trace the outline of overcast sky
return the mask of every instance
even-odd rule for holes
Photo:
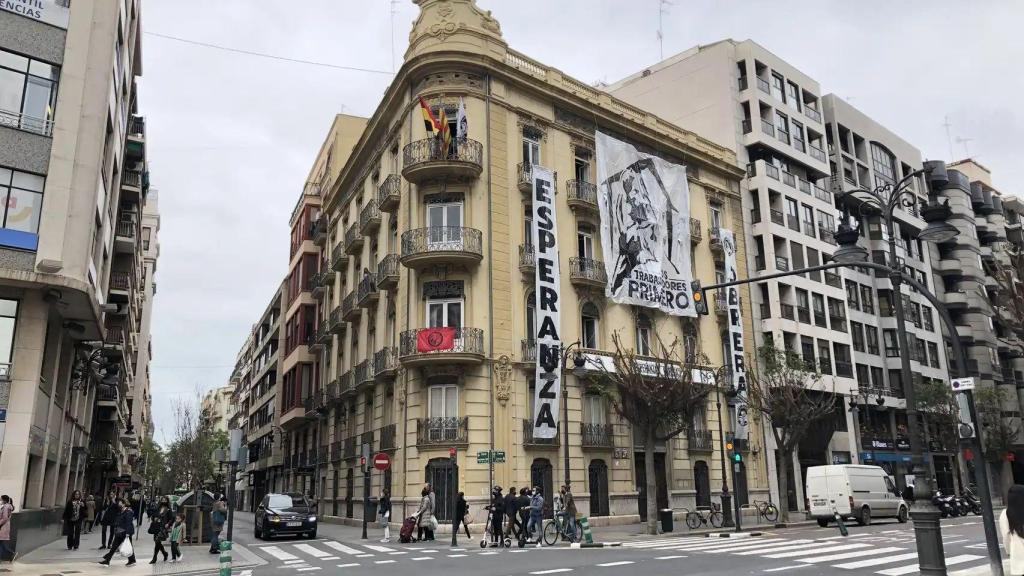
[[[148,156],[154,186],[160,190],[162,221],[153,331],[152,393],[157,442],[172,435],[171,399],[225,384],[248,331],[265,307],[287,269],[288,220],[317,151],[336,112],[370,116],[391,79],[389,75],[333,69],[221,51],[146,34],[143,39],[140,109],[147,116]],[[836,93],[923,151],[924,158],[951,159],[944,118],[949,117],[954,159],[969,154],[992,170],[996,186],[1005,192],[1022,193],[1012,171],[1024,156],[1021,109],[1024,3],[1009,1],[772,1],[674,0],[663,17],[665,56],[725,38],[753,39],[819,82],[823,93]],[[146,0],[141,11],[144,32],[336,65],[388,71],[401,60],[417,9],[409,0],[387,0],[305,0],[297,3],[266,0]],[[585,82],[614,81],[658,61],[659,0],[477,0],[498,19],[509,46]]]

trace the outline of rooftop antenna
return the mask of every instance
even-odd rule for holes
[[[965,158],[971,158],[969,151],[968,143],[973,140],[973,138],[967,137],[957,137],[956,142],[963,145],[965,153]]]
[[[951,162],[954,158],[953,143],[951,134],[950,129],[952,125],[949,120],[949,116],[947,114],[944,118],[944,123],[941,125],[945,128],[949,150],[949,156]]]
[[[659,43],[659,53],[660,57],[659,60],[664,60],[663,45],[663,16],[668,13],[668,7],[672,5],[668,0],[659,0],[659,23],[657,32],[657,36]]]

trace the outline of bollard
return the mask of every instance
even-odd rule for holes
[[[225,540],[220,542],[219,546],[220,554],[220,563],[219,576],[231,576],[231,549],[232,545],[231,541]]]
[[[582,529],[584,539],[587,544],[591,544],[594,542],[592,533],[589,524],[587,517],[581,517],[577,520],[580,525]]]

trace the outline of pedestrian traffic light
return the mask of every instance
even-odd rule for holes
[[[707,303],[704,298],[705,295],[698,280],[691,281],[691,290],[694,307],[695,312],[699,315],[709,315]]]
[[[726,441],[726,449],[729,454],[729,460],[737,464],[742,462],[742,455],[735,445],[733,441]]]

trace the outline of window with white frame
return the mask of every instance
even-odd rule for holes
[[[650,356],[652,352],[652,336],[653,328],[651,320],[649,316],[645,314],[638,314],[636,322],[636,343],[637,341],[636,353],[645,356]]]
[[[595,349],[599,349],[599,331],[600,313],[596,305],[588,302],[581,308],[581,346],[584,348]]]
[[[592,226],[585,224],[579,224],[577,231],[577,255],[581,258],[590,260],[594,258],[594,232]]]
[[[605,400],[603,396],[599,394],[584,394],[583,399],[584,403],[583,408],[584,423],[591,425],[603,425],[607,423],[607,416]]]

